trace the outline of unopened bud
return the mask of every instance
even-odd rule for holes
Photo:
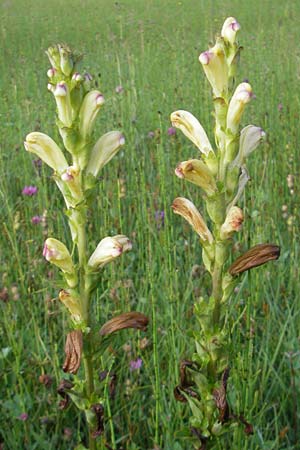
[[[278,259],[280,255],[280,247],[276,245],[272,244],[258,244],[239,257],[229,268],[229,273],[233,276],[238,275],[246,271],[264,264],[269,261]]]
[[[101,240],[93,254],[91,256],[88,262],[88,266],[95,270],[99,269],[104,265],[118,257],[125,251],[131,250],[132,246],[131,242],[127,236],[121,235],[117,235],[113,237],[107,237]]]
[[[266,133],[260,128],[252,125],[249,125],[242,129],[240,136],[239,145],[239,151],[237,156],[233,162],[232,161],[232,166],[241,167],[244,163],[246,159],[259,145],[265,137]]]
[[[91,84],[93,77],[92,79],[91,73],[90,75],[87,71],[85,74],[84,72],[83,81],[83,86],[85,90],[85,91],[89,91],[91,88]]]
[[[175,174],[180,178],[185,179],[199,186],[209,195],[213,195],[217,190],[216,182],[214,178],[206,164],[200,160],[195,159],[186,161],[180,163],[175,170]]]
[[[244,218],[243,212],[239,207],[235,206],[234,206],[229,209],[225,221],[221,227],[220,234],[220,238],[223,240],[229,238],[232,234],[234,232],[240,231]]]
[[[173,126],[180,129],[199,149],[201,152],[207,156],[211,152],[213,152],[213,150],[206,134],[203,128],[199,122],[190,112],[182,110],[177,111],[172,113],[170,117]]]
[[[49,59],[50,63],[54,69],[59,70],[60,70],[60,56],[58,48],[58,46],[52,46],[54,47],[49,47],[46,53]]]
[[[104,96],[98,91],[94,90],[87,93],[84,98],[80,109],[79,116],[79,130],[82,137],[86,140],[91,134],[95,120],[100,108],[104,103]]]
[[[68,186],[74,198],[78,200],[82,198],[82,193],[80,175],[80,169],[75,166],[71,166],[66,169],[66,171],[62,174],[61,178]]]
[[[73,263],[72,258],[67,248],[63,243],[56,239],[52,238],[48,238],[45,242],[43,251],[43,255],[45,259],[58,267],[64,272],[66,279],[70,287],[75,287],[77,283],[77,278],[75,272],[74,264]]]
[[[72,292],[72,293],[69,292],[63,289],[59,292],[59,298],[60,300],[69,311],[73,318],[74,322],[79,323],[82,321],[83,313],[82,314],[82,309],[80,297]]]
[[[125,139],[123,135],[118,131],[111,131],[102,136],[96,143],[91,152],[90,158],[86,170],[86,172],[91,174],[96,177],[98,173],[116,154],[119,150],[121,146],[125,145]]]
[[[212,244],[213,237],[205,222],[202,217],[200,213],[192,202],[185,198],[179,197],[173,201],[172,208],[175,214],[181,215],[190,224],[200,237],[202,241],[207,241]]]
[[[69,128],[72,124],[72,111],[69,90],[67,84],[63,81],[56,85],[56,87],[53,93],[55,97],[56,102],[58,111],[58,117],[64,126]]]
[[[224,39],[226,41],[230,43],[230,44],[234,44],[234,43],[236,39],[236,33],[241,29],[240,25],[235,18],[231,17],[230,17],[225,20],[225,21],[222,28],[221,35]]]
[[[228,109],[227,118],[227,128],[230,129],[233,134],[237,134],[242,115],[244,111],[246,104],[250,102],[250,101],[253,96],[251,85],[245,82],[238,85],[230,101]]]
[[[37,132],[32,132],[26,136],[24,144],[26,150],[36,155],[54,170],[59,173],[63,172],[69,166],[64,156],[62,151],[55,142],[54,140],[47,135],[43,133]]]
[[[50,68],[47,72],[48,79],[49,78],[53,78],[56,74],[57,73],[56,69],[52,67],[53,68]]]
[[[72,76],[72,81],[74,81],[79,82],[83,80],[83,79],[82,75],[78,72],[75,72]]]
[[[206,76],[213,90],[213,93],[216,98],[226,95],[228,88],[228,68],[224,52],[223,46],[218,42],[214,47],[200,54],[199,60],[204,70]]]
[[[67,46],[58,44],[58,46],[60,57],[60,66],[61,70],[65,76],[69,77],[71,73],[73,69],[73,67],[72,54],[70,50]]]

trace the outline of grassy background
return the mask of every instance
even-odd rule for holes
[[[123,332],[111,340],[111,349],[118,378],[116,398],[111,403],[119,449],[152,449],[154,445],[155,415],[155,384],[159,419],[159,445],[166,450],[185,450],[191,447],[178,435],[190,412],[173,399],[173,388],[178,382],[178,363],[184,356],[189,357],[194,349],[185,332],[193,325],[192,303],[200,294],[205,295],[210,281],[202,271],[199,277],[192,277],[192,266],[201,263],[201,252],[193,231],[169,210],[175,196],[187,196],[201,208],[201,198],[197,189],[173,176],[176,163],[198,154],[183,135],[168,136],[169,114],[176,109],[187,109],[197,116],[212,138],[213,123],[210,92],[198,61],[199,53],[206,49],[227,16],[234,14],[242,25],[239,41],[244,46],[238,80],[249,79],[256,94],[244,117],[244,124],[252,123],[263,127],[268,135],[266,143],[252,155],[248,167],[252,178],[242,202],[247,217],[239,237],[242,251],[259,242],[277,242],[283,247],[279,262],[253,271],[244,279],[232,311],[233,320],[238,320],[233,341],[237,357],[231,371],[236,388],[231,398],[236,412],[243,413],[254,426],[254,435],[247,439],[240,428],[235,430],[228,449],[298,449],[300,444],[299,415],[300,362],[299,343],[299,151],[300,3],[290,0],[286,2],[264,0],[260,2],[187,0],[65,1],[3,0],[1,4],[0,88],[1,92],[0,237],[1,340],[0,351],[1,400],[0,427],[4,449],[71,449],[84,437],[82,424],[72,408],[67,414],[57,410],[56,384],[62,376],[64,337],[68,329],[67,317],[56,298],[59,275],[40,255],[46,235],[68,240],[68,232],[61,202],[47,167],[36,170],[22,144],[27,132],[40,129],[58,140],[54,117],[54,100],[46,90],[48,64],[44,51],[50,44],[64,41],[86,54],[82,66],[96,77],[107,101],[97,123],[96,136],[112,129],[123,129],[127,143],[125,149],[105,168],[90,226],[92,250],[101,237],[122,232],[134,241],[133,251],[105,269],[94,308],[100,326],[114,313],[135,309],[150,315],[156,310],[158,350],[158,369],[155,376],[151,328],[146,335]],[[141,371],[129,371],[129,361],[140,356],[144,360]],[[39,188],[35,197],[22,197],[23,186],[31,184]],[[51,375],[53,382],[48,389],[38,381],[41,374]],[[45,214],[45,224],[31,224],[32,216]],[[294,176],[294,188],[289,189],[286,179],[289,174]],[[164,225],[158,221],[155,213],[165,211]],[[146,336],[150,342],[141,350],[140,340]],[[117,85],[122,85],[125,91],[119,95],[114,92]],[[21,413],[29,414],[27,420],[20,420]],[[149,131],[155,131],[156,138],[148,138]]]

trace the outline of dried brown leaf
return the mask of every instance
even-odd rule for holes
[[[80,366],[83,342],[82,339],[82,330],[74,330],[68,334],[66,339],[65,350],[66,358],[63,367],[63,371],[73,374],[76,374]]]
[[[123,329],[132,328],[141,330],[146,331],[149,320],[144,314],[137,312],[127,312],[129,313],[124,313],[115,317],[107,322],[103,325],[100,331],[100,335],[102,336],[111,334],[115,332]]]
[[[275,260],[279,258],[280,254],[280,247],[276,245],[266,243],[268,244],[260,244],[255,246],[242,255],[231,265],[229,269],[229,273],[234,276],[242,273],[255,267],[257,267],[271,260]]]

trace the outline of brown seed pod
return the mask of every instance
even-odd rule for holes
[[[242,273],[246,271],[264,264],[269,261],[278,259],[280,255],[280,247],[276,245],[266,243],[268,244],[259,244],[253,247],[245,253],[238,258],[229,268],[229,273],[234,276]]]
[[[137,312],[127,312],[129,313],[124,313],[117,316],[105,323],[100,330],[100,335],[105,336],[103,335],[108,335],[123,329],[132,328],[141,330],[146,331],[149,320],[144,314]]]

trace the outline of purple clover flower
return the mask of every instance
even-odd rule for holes
[[[43,218],[44,217],[40,216],[36,215],[37,216],[33,216],[31,219],[31,223],[34,225],[36,225],[42,222]]]
[[[167,131],[167,134],[170,136],[174,136],[176,133],[176,128],[172,127],[169,127]]]
[[[283,104],[281,103],[279,103],[277,107],[279,112],[282,112],[283,108]]]
[[[130,363],[130,371],[132,371],[140,369],[142,366],[143,362],[141,358],[137,358],[136,360],[131,360]]]
[[[29,185],[31,186],[25,186],[22,191],[22,194],[26,196],[32,196],[37,194],[38,190],[39,189],[35,186]]]
[[[25,413],[21,413],[18,417],[20,420],[24,422],[28,420],[29,415],[28,414],[24,412]]]

